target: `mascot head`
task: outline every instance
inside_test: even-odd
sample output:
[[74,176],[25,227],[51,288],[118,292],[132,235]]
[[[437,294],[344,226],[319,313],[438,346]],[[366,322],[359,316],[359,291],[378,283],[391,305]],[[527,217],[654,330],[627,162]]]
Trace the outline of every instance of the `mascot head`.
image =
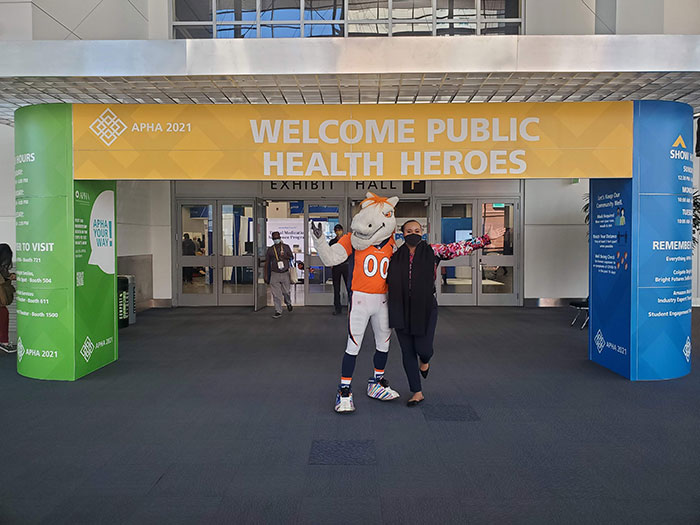
[[367,191],[366,199],[362,201],[360,211],[353,217],[351,225],[352,232],[351,243],[355,250],[364,250],[370,246],[379,244],[394,234],[396,226],[395,207],[399,200],[398,197],[383,198]]

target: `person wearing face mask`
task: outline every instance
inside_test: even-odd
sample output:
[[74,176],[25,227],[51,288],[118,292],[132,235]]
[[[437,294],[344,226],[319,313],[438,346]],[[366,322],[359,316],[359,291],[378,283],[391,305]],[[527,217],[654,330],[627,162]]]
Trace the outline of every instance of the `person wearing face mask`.
[[289,312],[293,311],[290,294],[290,262],[294,257],[291,248],[286,244],[282,242],[280,233],[276,231],[271,234],[273,245],[267,248],[265,267],[265,283],[270,286],[275,309],[275,313],[272,318],[279,319],[282,315],[282,298]]
[[[334,295],[334,308],[333,315],[340,315],[342,307],[341,304],[340,292],[341,278],[343,278],[347,292],[349,298],[351,294],[349,279],[349,265],[347,260],[339,264],[332,267],[332,276]],[[334,228],[335,237],[328,243],[330,247],[340,241],[344,234],[343,226],[337,223]]]
[[389,265],[387,281],[388,285],[389,323],[395,330],[401,348],[404,368],[412,395],[406,404],[410,407],[415,406],[424,400],[420,376],[427,377],[433,352],[433,343],[438,315],[435,284],[437,268],[440,261],[466,255],[491,243],[493,239],[501,237],[506,229],[501,228],[490,231],[482,237],[448,244],[429,244],[422,239],[423,232],[420,223],[414,220],[409,220],[402,225],[401,230],[404,236],[404,243],[393,255]]

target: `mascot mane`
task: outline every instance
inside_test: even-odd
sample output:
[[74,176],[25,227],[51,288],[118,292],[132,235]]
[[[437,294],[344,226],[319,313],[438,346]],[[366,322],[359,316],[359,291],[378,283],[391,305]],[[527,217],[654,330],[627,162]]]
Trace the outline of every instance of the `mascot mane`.
[[363,250],[372,245],[378,245],[391,237],[394,233],[396,228],[395,207],[399,200],[399,197],[382,197],[367,191],[366,198],[361,203],[361,210],[353,217],[351,227],[352,232],[351,241],[353,248],[358,251]]

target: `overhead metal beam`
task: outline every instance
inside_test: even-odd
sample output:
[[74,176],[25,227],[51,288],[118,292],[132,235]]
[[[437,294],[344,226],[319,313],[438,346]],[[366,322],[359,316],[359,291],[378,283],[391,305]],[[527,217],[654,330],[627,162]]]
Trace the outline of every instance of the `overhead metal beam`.
[[375,38],[255,39],[119,41],[43,41],[3,42],[0,46],[0,77],[102,77],[232,75],[376,74],[427,73],[536,72],[700,72],[700,35],[591,35],[529,36],[480,36]]

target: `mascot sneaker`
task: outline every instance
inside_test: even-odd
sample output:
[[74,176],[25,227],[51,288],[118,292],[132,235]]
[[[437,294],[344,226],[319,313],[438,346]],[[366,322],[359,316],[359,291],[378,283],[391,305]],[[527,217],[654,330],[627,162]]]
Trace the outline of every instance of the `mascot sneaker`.
[[383,377],[379,380],[372,378],[368,379],[367,395],[372,398],[378,399],[383,401],[387,401],[395,399],[399,397],[399,393],[389,387],[388,381]]
[[339,413],[350,413],[356,410],[354,406],[352,392],[350,386],[340,385],[337,393],[335,407],[335,411]]

